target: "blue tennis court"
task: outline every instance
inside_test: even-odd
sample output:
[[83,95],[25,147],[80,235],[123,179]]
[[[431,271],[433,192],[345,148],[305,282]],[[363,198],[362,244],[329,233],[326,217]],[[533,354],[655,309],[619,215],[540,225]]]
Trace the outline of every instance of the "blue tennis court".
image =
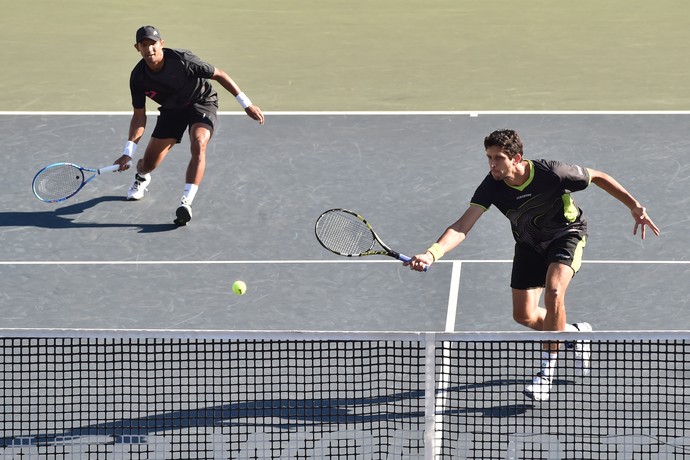
[[[1,114],[0,133],[5,140],[3,177],[7,196],[0,218],[3,243],[0,300],[5,329],[27,328],[160,330],[211,331],[272,331],[387,332],[409,334],[524,330],[512,321],[508,283],[513,245],[507,220],[495,209],[486,214],[463,244],[424,274],[414,273],[388,258],[344,259],[325,251],[314,239],[314,221],[326,208],[351,208],[366,217],[390,246],[410,256],[426,248],[465,208],[472,193],[486,173],[482,140],[492,129],[515,128],[524,139],[527,158],[556,158],[610,173],[644,203],[663,234],[642,241],[632,235],[633,221],[625,207],[594,186],[573,196],[588,216],[590,231],[584,266],[571,285],[567,300],[569,320],[591,322],[597,331],[689,330],[687,315],[690,237],[683,227],[687,217],[685,192],[690,164],[684,132],[686,113],[268,113],[265,126],[257,126],[245,117],[224,114],[209,150],[207,173],[195,201],[194,220],[184,229],[172,225],[189,153],[186,138],[155,173],[146,198],[139,203],[124,200],[132,175],[111,173],[98,178],[72,199],[52,206],[34,199],[29,186],[36,171],[50,162],[67,161],[94,167],[106,166],[116,157],[127,130],[128,114]],[[448,382],[451,388],[473,389],[468,399],[450,399],[444,415],[467,417],[466,408],[476,404],[475,422],[480,416],[497,421],[510,419],[519,433],[537,413],[546,421],[560,413],[554,405],[548,410],[528,404],[517,390],[531,370],[516,365],[507,375],[481,364],[488,368],[480,387],[463,379]],[[398,387],[403,378],[378,396],[371,396],[366,382],[358,379],[348,389],[365,392],[352,401],[339,401],[347,414],[365,402],[377,414],[404,410],[424,420],[423,378],[416,374],[413,387]],[[180,407],[154,406],[156,416],[132,415],[108,422],[86,423],[57,431],[66,436],[103,436],[92,443],[138,444],[121,436],[165,436],[170,426],[121,431],[118,422],[159,423]],[[561,414],[602,414],[632,401],[646,411],[642,395],[623,393],[593,409],[578,392],[577,405]],[[476,350],[439,346],[438,363],[490,359]],[[385,361],[385,366],[417,368],[430,356],[419,350],[436,340],[409,341],[415,353],[405,361]],[[21,443],[59,442],[40,437],[44,431],[3,437],[19,456]],[[257,409],[210,396],[205,406],[202,391],[194,408]],[[631,436],[624,419],[613,418],[602,437],[615,446],[614,436]],[[405,427],[393,445],[412,456],[408,434],[419,430]],[[204,426],[235,417],[204,415],[183,410]],[[345,419],[343,429],[361,433],[372,420]],[[231,294],[231,283],[238,278],[247,282],[249,292],[241,297]],[[672,433],[653,433],[678,439],[686,435],[681,414]],[[304,432],[297,430],[274,446],[274,456]],[[177,369],[141,366],[137,372],[159,372],[162,379]],[[395,409],[394,398],[412,399],[411,406]],[[581,387],[581,382],[564,377],[562,388]],[[315,443],[338,440],[332,429]],[[677,397],[685,397],[686,385],[673,383]],[[647,349],[638,352],[649,360],[661,352]],[[617,349],[606,348],[607,362],[613,362]],[[260,442],[246,434],[232,442]],[[226,458],[227,447],[207,458]],[[256,396],[244,396],[243,402],[256,404]],[[606,387],[602,379],[596,394],[604,394]],[[96,378],[95,389],[109,385]],[[579,434],[598,446],[589,433]],[[660,351],[675,356],[674,347]],[[513,364],[529,358],[526,351]],[[280,431],[280,419],[270,429]],[[547,443],[543,437],[527,443]],[[360,447],[347,445],[349,454]]]
[[[322,211],[335,207],[351,208],[366,217],[390,247],[411,255],[426,248],[465,208],[474,189],[486,172],[482,146],[483,135],[500,127],[512,127],[522,134],[527,156],[560,159],[609,172],[645,204],[663,234],[643,241],[632,235],[633,222],[626,208],[595,186],[573,196],[589,217],[591,235],[585,253],[585,266],[569,289],[568,310],[574,320],[587,320],[600,329],[689,329],[686,311],[689,237],[684,229],[689,161],[682,114],[534,114],[378,114],[282,114],[269,116],[266,126],[256,126],[243,116],[225,115],[209,150],[207,173],[195,204],[195,218],[188,228],[176,229],[172,223],[189,154],[185,139],[156,171],[149,195],[139,203],[123,200],[132,175],[113,173],[96,179],[71,200],[53,206],[36,200],[29,191],[33,174],[45,164],[66,160],[99,168],[114,160],[128,125],[128,115],[0,115],[0,131],[7,143],[3,153],[6,206],[0,213],[4,246],[2,261],[3,287],[0,302],[7,327],[49,327],[351,330],[446,330],[452,269],[461,270],[457,282],[457,315],[450,330],[521,330],[510,318],[508,279],[513,246],[507,222],[495,209],[485,215],[464,244],[425,274],[412,273],[399,264],[382,258],[349,260],[328,253],[315,241],[312,225]],[[233,296],[229,287],[235,279],[245,279],[250,289],[244,297]]]

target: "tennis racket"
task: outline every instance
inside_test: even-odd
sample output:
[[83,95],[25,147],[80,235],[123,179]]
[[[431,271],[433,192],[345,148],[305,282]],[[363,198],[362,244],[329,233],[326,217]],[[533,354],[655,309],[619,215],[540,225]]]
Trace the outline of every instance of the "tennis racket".
[[[352,211],[341,209],[331,209],[321,214],[315,223],[315,235],[320,244],[328,250],[338,255],[349,257],[359,257],[373,255],[382,255],[389,256],[404,262],[409,262],[411,258],[393,250],[384,243],[375,232],[373,228],[363,217]],[[381,249],[373,249],[377,242]]]
[[[40,200],[50,203],[61,202],[73,196],[81,190],[85,185],[103,172],[116,171],[121,167],[115,164],[98,169],[86,168],[75,164],[62,162],[49,165],[40,170],[35,176],[32,183],[33,194]],[[94,173],[87,178],[87,173]]]

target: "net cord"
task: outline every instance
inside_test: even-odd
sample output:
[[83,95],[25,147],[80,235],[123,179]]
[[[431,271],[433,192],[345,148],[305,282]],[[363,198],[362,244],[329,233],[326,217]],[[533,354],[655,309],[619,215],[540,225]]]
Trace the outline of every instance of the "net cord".
[[[243,331],[233,330],[195,330],[173,329],[89,329],[67,328],[0,328],[0,337],[49,338],[153,338],[239,340],[379,340],[425,341],[426,332],[384,331],[340,331],[252,330]],[[552,341],[581,339],[584,333],[592,340],[606,341],[673,340],[690,340],[690,330],[650,330],[606,331],[588,332],[549,332],[527,331],[435,332],[436,341],[456,341],[467,342],[490,341]]]

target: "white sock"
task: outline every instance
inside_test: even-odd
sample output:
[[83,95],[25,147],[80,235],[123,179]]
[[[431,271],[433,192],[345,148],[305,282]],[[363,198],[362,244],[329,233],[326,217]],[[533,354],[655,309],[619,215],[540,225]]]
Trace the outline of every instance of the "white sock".
[[555,375],[555,371],[557,360],[558,353],[549,351],[542,351],[541,366],[541,374],[547,377],[551,377]]
[[187,203],[191,205],[198,190],[198,186],[196,184],[192,184],[187,183],[185,186],[184,190],[183,197],[186,198]]

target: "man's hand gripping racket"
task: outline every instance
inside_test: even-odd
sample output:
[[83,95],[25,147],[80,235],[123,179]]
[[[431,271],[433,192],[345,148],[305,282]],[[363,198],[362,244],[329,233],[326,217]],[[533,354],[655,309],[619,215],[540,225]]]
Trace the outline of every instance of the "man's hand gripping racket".
[[[393,250],[380,239],[370,224],[361,216],[354,212],[343,209],[331,209],[321,214],[315,225],[315,235],[320,244],[328,250],[338,255],[349,257],[359,257],[373,255],[385,255],[407,263],[411,261],[411,258]],[[381,249],[373,248],[377,242]]]
[[[63,201],[73,196],[81,190],[85,185],[103,172],[116,171],[120,170],[120,165],[116,164],[97,169],[83,167],[75,164],[62,162],[49,165],[40,170],[35,176],[32,183],[33,194],[40,200],[50,203],[54,203]],[[94,173],[87,178],[86,173]]]

